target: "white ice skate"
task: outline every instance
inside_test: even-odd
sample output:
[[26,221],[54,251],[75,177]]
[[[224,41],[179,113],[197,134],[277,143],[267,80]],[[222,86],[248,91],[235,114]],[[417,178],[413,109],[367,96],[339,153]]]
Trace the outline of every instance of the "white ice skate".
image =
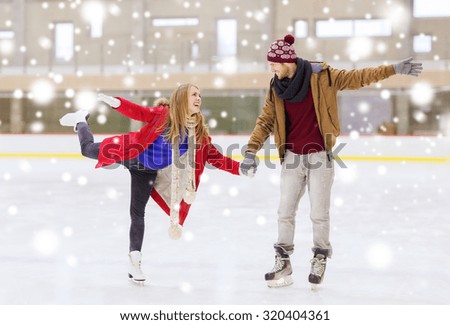
[[142,255],[140,251],[133,251],[129,253],[129,255],[130,263],[128,277],[129,275],[129,279],[138,284],[143,285],[144,285],[146,279],[141,269],[141,263]]
[[89,115],[90,115],[88,111],[80,110],[79,111],[72,113],[65,114],[64,116],[59,119],[60,124],[63,126],[71,126],[74,128],[74,132],[77,132],[76,125],[81,122],[87,122]]

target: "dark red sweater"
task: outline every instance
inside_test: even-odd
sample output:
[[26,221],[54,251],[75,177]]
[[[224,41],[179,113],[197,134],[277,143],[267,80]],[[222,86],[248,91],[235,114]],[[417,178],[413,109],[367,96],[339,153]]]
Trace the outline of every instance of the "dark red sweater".
[[295,102],[293,103],[285,101],[286,123],[286,148],[291,151],[297,154],[306,154],[325,150],[323,139],[319,127],[315,111],[311,90],[310,88],[305,98],[302,102]]

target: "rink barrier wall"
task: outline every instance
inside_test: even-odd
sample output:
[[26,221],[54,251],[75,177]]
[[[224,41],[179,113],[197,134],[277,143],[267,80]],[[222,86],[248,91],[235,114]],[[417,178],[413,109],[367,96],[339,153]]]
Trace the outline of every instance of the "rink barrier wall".
[[[335,146],[334,151],[335,156],[344,161],[367,161],[433,163],[450,163],[450,137],[422,136],[359,136],[355,137],[341,136]],[[77,135],[24,134],[24,135],[2,134],[0,138],[0,158],[5,159],[9,158],[16,159],[79,159],[83,158],[80,152]],[[249,135],[212,135],[213,143],[226,155],[237,160],[242,160]],[[275,163],[279,160],[272,136],[258,153],[259,159],[269,159]],[[95,141],[99,141],[111,135],[96,136]]]

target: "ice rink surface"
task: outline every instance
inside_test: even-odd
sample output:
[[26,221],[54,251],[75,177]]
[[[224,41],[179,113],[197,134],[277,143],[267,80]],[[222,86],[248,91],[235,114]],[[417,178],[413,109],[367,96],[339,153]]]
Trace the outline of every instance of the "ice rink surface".
[[273,244],[276,239],[280,168],[273,169],[261,164],[255,178],[249,179],[210,169],[206,170],[195,202],[185,223],[183,239],[172,241],[167,234],[169,219],[151,200],[147,208],[147,225],[143,250],[143,269],[149,279],[143,288],[127,280],[129,208],[129,173],[124,168],[94,170],[95,161],[87,159],[53,159],[1,158],[0,193],[0,304],[159,304],[201,304],[205,305],[242,304],[294,305],[305,304],[450,304],[450,267],[448,248],[450,244],[450,166],[446,163],[346,162],[348,169],[337,166],[331,207],[333,257],[329,259],[324,283],[318,291],[311,291],[307,279],[311,254],[311,226],[307,193],[301,201],[297,217],[296,250],[292,257],[294,285],[285,288],[269,289],[264,282],[264,273],[272,269],[274,260]]

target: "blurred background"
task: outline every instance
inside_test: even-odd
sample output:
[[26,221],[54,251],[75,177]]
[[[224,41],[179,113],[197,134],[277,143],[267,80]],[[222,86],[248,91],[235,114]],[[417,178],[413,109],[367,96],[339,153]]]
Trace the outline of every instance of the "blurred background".
[[450,0],[331,0],[298,1],[290,0],[224,0],[216,1],[196,0],[52,0],[48,1],[26,0],[0,0],[0,133],[63,133],[72,131],[59,125],[58,120],[65,113],[79,109],[92,111],[91,126],[95,133],[117,133],[139,128],[140,124],[117,114],[96,100],[97,91],[124,97],[137,103],[151,106],[154,99],[161,96],[169,97],[173,89],[180,83],[193,82],[202,89],[203,109],[212,134],[247,134],[251,132],[263,104],[271,76],[266,60],[266,53],[270,43],[290,33],[296,36],[295,46],[298,56],[311,61],[324,61],[337,68],[350,69],[389,64],[411,56],[424,63],[424,73],[418,78],[396,76],[362,90],[341,92],[339,97],[341,126],[343,134],[429,135],[448,136],[450,132]]

